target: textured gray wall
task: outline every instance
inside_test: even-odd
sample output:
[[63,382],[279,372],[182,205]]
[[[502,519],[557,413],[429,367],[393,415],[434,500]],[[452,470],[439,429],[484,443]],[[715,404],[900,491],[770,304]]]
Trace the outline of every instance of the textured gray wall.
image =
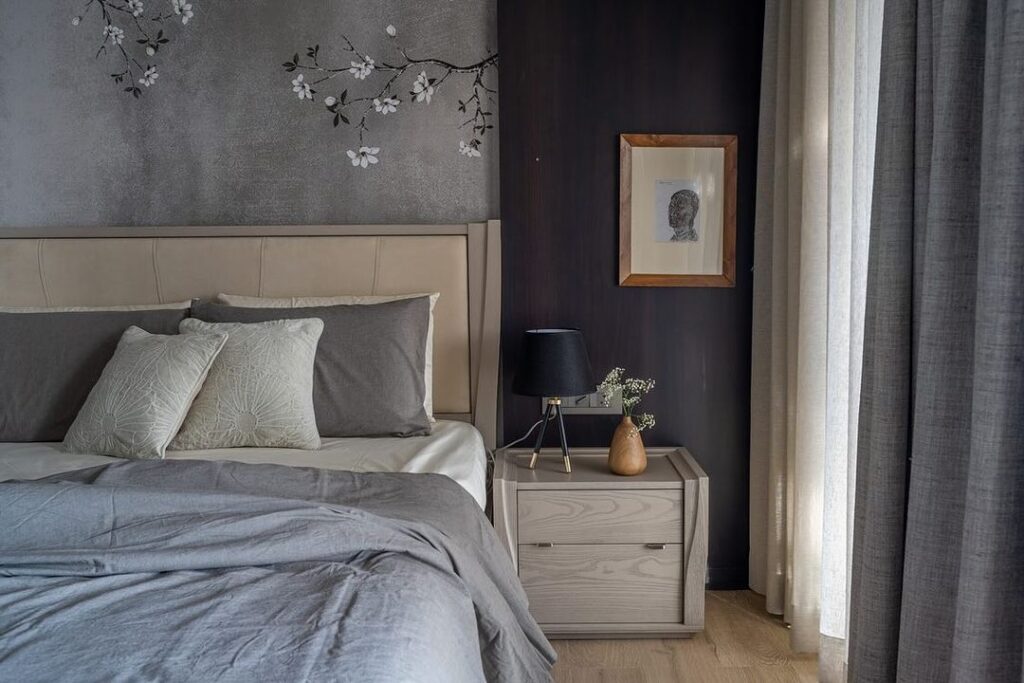
[[[297,51],[305,62],[305,46],[320,43],[320,63],[348,67],[352,57],[343,49],[342,33],[379,63],[400,61],[399,45],[413,58],[438,58],[454,64],[471,64],[496,51],[495,0],[301,0],[192,0],[193,17],[185,27],[176,15],[163,23],[170,41],[148,58],[128,15],[112,10],[115,25],[126,28],[125,45],[145,63],[158,64],[159,79],[136,100],[110,77],[123,66],[119,51],[107,40],[108,51],[96,58],[105,23],[95,2],[76,27],[72,22],[89,0],[0,0],[0,222],[1,226],[460,222],[498,217],[497,129],[486,132],[479,159],[459,154],[459,141],[473,137],[457,104],[471,92],[473,75],[451,75],[428,104],[413,103],[409,94],[418,69],[400,78],[395,89],[403,101],[397,112],[382,117],[371,109],[365,143],[381,148],[378,165],[354,169],[345,151],[359,147],[355,128],[333,126],[322,99],[348,88],[350,97],[376,92],[390,75],[379,71],[361,82],[345,71],[317,91],[315,103],[298,99],[283,65]],[[171,15],[172,0],[143,0],[147,17],[157,10]],[[498,71],[490,69],[484,82],[496,88]],[[445,71],[436,65],[425,67],[429,76],[440,77]],[[398,29],[394,39],[384,32],[389,23]]]

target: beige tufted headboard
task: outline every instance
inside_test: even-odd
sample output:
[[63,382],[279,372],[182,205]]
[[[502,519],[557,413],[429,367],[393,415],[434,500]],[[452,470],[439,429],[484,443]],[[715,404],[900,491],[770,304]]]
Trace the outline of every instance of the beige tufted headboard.
[[486,444],[493,448],[496,430],[498,351],[500,322],[500,222],[442,225],[159,227],[135,228],[59,228],[3,229],[0,233],[0,306],[87,306],[173,302],[223,293],[270,297],[441,292],[435,311],[434,372],[434,408],[438,416],[472,421],[484,435]]

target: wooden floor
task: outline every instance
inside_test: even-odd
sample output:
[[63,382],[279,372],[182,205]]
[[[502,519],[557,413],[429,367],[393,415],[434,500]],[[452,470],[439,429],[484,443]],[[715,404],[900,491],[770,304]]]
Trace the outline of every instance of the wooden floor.
[[817,681],[817,659],[815,655],[796,655],[789,649],[789,632],[779,619],[764,613],[764,598],[750,591],[715,591],[706,593],[705,631],[689,639],[614,640],[553,640],[560,659],[554,669],[554,680],[559,683],[629,683],[708,682],[808,682]]

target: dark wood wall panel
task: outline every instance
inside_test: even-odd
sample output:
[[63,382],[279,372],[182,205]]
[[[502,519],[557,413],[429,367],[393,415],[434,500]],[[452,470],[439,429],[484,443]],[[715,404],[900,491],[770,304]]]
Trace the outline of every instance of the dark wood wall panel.
[[[750,332],[754,201],[763,4],[744,0],[523,1],[499,0],[498,17],[501,76],[500,176],[503,235],[504,434],[509,441],[538,419],[539,402],[510,393],[521,330],[535,326],[578,326],[585,332],[596,373],[602,374],[615,364],[658,381],[645,406],[657,415],[658,425],[644,436],[649,445],[686,444],[710,475],[711,581],[715,587],[745,586],[747,573]],[[734,289],[617,287],[618,133],[737,133],[739,140],[737,251],[737,284]],[[607,445],[617,420],[613,417],[567,417],[569,440],[578,445]]]

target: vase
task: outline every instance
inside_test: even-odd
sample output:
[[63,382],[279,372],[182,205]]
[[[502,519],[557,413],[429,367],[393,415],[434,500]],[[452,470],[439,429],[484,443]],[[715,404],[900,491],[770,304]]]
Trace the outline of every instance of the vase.
[[613,436],[609,452],[608,464],[611,471],[617,475],[632,476],[643,473],[647,466],[647,457],[641,435],[629,415],[624,415]]

